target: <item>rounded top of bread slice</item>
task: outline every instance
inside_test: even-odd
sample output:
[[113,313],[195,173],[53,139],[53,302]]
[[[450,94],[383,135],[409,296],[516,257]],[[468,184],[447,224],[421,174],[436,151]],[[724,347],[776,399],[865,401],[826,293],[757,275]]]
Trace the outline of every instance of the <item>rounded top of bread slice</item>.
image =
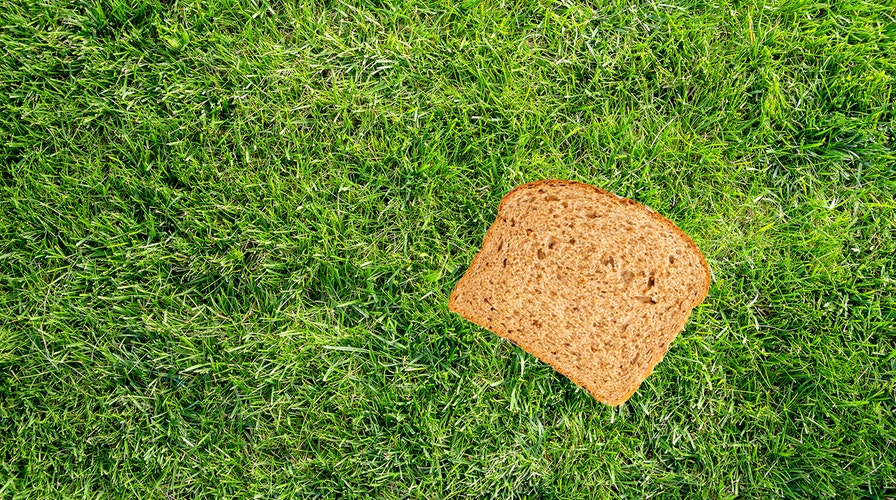
[[548,364],[606,404],[617,405],[628,399],[663,357],[673,339],[683,328],[690,313],[707,295],[711,278],[705,259],[692,240],[672,222],[646,206],[586,184],[559,179],[527,183],[510,191],[499,204],[497,217],[484,238],[482,248],[450,296],[449,309],[511,341]]

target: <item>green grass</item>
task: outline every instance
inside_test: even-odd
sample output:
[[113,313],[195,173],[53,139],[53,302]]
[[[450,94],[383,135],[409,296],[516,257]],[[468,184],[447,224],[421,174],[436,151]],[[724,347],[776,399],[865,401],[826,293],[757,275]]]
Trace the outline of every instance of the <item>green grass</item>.
[[[896,496],[896,16],[889,1],[662,2],[440,1],[319,2],[314,8],[251,0],[126,0],[65,2],[5,0],[0,12],[0,498],[460,497],[593,498],[844,498]],[[666,357],[631,400],[620,408],[605,407],[536,359],[446,310],[447,296],[475,253],[502,195],[520,182],[557,177],[584,181],[648,204],[680,225],[699,244],[713,271],[712,289]]]

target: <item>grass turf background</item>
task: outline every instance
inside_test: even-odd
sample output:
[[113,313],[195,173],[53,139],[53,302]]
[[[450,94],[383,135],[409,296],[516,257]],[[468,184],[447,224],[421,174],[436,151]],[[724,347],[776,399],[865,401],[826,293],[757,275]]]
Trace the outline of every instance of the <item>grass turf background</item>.
[[[889,2],[599,2],[324,2],[312,7],[280,3],[207,1],[54,2],[5,0],[0,11],[0,477],[0,498],[319,496],[605,498],[617,497],[883,497],[896,494],[896,337],[894,333],[896,20]],[[712,290],[651,377],[624,407],[606,408],[534,358],[446,310],[447,295],[475,253],[502,195],[520,182],[553,176],[588,182],[649,205],[679,224],[701,247],[713,271]]]

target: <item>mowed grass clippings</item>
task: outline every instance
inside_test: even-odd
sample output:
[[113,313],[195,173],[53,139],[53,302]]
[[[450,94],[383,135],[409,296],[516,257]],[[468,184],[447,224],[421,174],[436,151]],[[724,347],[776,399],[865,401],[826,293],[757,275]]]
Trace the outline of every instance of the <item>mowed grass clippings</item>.
[[[888,1],[656,2],[339,2],[109,1],[64,2],[9,0],[0,7],[0,492],[2,498],[375,498],[735,498],[888,498],[896,495],[896,257],[896,17]],[[531,356],[446,310],[447,296],[475,254],[503,194],[522,181],[556,177],[587,182],[651,206],[681,226],[699,244],[713,271],[712,289],[652,376],[622,408],[608,408]]]

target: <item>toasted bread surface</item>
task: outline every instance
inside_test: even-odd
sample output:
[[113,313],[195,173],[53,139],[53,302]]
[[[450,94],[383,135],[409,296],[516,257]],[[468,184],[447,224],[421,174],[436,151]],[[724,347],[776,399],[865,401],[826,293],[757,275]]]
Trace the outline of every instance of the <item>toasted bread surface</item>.
[[648,207],[587,184],[561,180],[529,182],[514,189],[501,200],[496,219],[485,236],[482,247],[449,298],[449,309],[521,347],[590,392],[597,400],[615,407],[628,399],[661,360],[693,310],[707,295],[711,278],[706,261],[694,242],[676,225]]

